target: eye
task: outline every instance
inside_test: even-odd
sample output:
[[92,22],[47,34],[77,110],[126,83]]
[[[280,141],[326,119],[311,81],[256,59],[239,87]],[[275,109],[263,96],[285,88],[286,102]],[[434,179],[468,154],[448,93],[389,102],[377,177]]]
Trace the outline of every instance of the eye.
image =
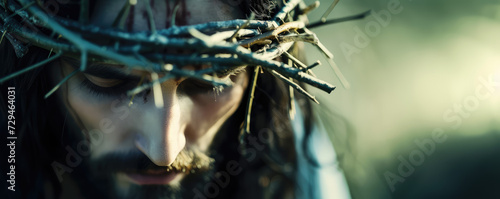
[[107,97],[120,96],[121,94],[125,94],[128,90],[132,89],[139,85],[140,79],[135,78],[121,79],[110,79],[102,78],[86,74],[84,74],[82,79],[81,86],[92,94],[98,97]]
[[94,76],[85,74],[83,75],[91,82],[97,86],[101,87],[110,88],[108,87],[113,87],[122,83],[123,83],[123,81],[118,79],[107,79]]
[[[193,78],[188,78],[180,83],[179,87],[179,91],[187,95],[191,96],[203,94],[208,95],[218,95],[223,94],[228,87],[224,88],[223,86],[215,86],[209,82],[200,80]],[[211,76],[217,76],[217,78],[225,80],[229,80],[234,83],[240,73],[245,71],[245,66],[219,71]]]
[[215,94],[217,95],[223,92],[224,88],[221,86],[215,86],[209,82],[206,82],[201,80],[189,78],[181,82],[178,89],[185,94],[190,96],[202,94]]

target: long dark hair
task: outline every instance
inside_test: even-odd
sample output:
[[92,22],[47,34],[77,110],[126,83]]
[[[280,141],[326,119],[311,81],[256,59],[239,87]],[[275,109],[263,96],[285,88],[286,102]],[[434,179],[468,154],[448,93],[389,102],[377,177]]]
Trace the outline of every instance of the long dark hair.
[[[15,103],[16,133],[17,137],[16,144],[16,184],[17,190],[13,193],[22,198],[35,198],[44,197],[48,185],[52,186],[50,189],[59,190],[59,183],[52,183],[58,181],[51,167],[51,163],[56,160],[59,161],[64,160],[64,150],[63,146],[69,144],[68,140],[74,140],[73,135],[62,138],[64,117],[55,98],[43,99],[44,93],[48,92],[51,86],[49,79],[49,71],[44,67],[40,67],[10,80],[0,85],[1,89],[5,90],[9,87],[15,87],[16,96]],[[49,52],[45,50],[37,48],[31,48],[29,52],[22,58],[18,60],[10,43],[4,41],[0,46],[0,58],[5,66],[1,68],[0,76],[4,77],[17,71],[44,60],[48,57]],[[7,103],[3,93],[2,94],[1,104],[2,118],[7,115]]]

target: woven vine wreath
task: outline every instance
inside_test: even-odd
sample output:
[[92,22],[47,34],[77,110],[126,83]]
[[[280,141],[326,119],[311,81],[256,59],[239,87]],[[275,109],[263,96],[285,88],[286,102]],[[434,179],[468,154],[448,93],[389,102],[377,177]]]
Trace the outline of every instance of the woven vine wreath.
[[[0,0],[0,18],[1,42],[6,38],[11,42],[18,57],[23,57],[31,45],[50,50],[50,56],[45,60],[9,75],[0,79],[0,83],[33,69],[44,65],[62,56],[80,58],[81,67],[68,75],[44,96],[47,98],[72,76],[86,70],[87,62],[97,61],[124,65],[128,68],[149,71],[152,75],[152,81],[138,86],[126,93],[132,97],[143,90],[152,88],[156,106],[163,107],[160,83],[172,78],[189,77],[208,82],[217,87],[230,86],[231,82],[223,81],[212,75],[237,66],[247,65],[256,66],[250,83],[249,98],[246,108],[246,118],[242,126],[241,135],[248,134],[252,104],[259,71],[265,70],[317,103],[317,99],[295,82],[302,82],[329,93],[336,89],[333,85],[317,78],[311,69],[322,64],[318,61],[311,65],[306,65],[287,52],[295,42],[305,42],[314,45],[326,58],[343,85],[348,88],[349,85],[334,62],[332,53],[324,46],[310,29],[323,25],[364,18],[369,12],[339,19],[325,20],[340,0],[335,0],[327,10],[319,22],[308,24],[306,14],[319,6],[319,0],[308,6],[301,0],[288,0],[279,12],[270,20],[254,20],[253,13],[247,20],[239,19],[227,21],[217,21],[194,25],[176,26],[160,30],[156,29],[150,4],[146,3],[151,31],[128,32],[118,27],[123,27],[130,9],[137,1],[127,0],[114,22],[115,28],[102,28],[89,24],[89,0],[72,0],[80,4],[79,21],[50,15],[42,9],[43,2],[39,0]],[[180,49],[189,50],[194,53],[186,55],[158,53],[167,48],[175,50]],[[185,65],[203,65],[212,67],[196,71],[181,69]],[[102,45],[95,41],[103,38],[109,41],[114,41],[112,45]],[[288,63],[279,62],[274,59],[283,55],[289,59]],[[292,91],[289,100],[294,100]],[[175,24],[175,13],[171,23]],[[165,74],[160,79],[158,74]]]

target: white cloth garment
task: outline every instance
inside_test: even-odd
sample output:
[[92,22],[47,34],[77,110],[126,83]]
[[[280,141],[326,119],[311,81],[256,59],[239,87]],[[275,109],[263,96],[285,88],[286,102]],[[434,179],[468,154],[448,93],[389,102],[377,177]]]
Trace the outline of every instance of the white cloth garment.
[[309,148],[307,153],[320,163],[322,166],[317,168],[313,165],[305,158],[306,152],[302,147],[302,143],[304,140],[305,131],[304,126],[304,118],[298,104],[296,104],[296,113],[292,126],[295,132],[295,144],[297,149],[298,171],[297,177],[298,183],[296,192],[297,198],[314,199],[322,198],[329,199],[349,199],[351,198],[344,174],[338,168],[337,156],[330,140],[323,127],[318,124],[314,125],[311,136],[307,144]]

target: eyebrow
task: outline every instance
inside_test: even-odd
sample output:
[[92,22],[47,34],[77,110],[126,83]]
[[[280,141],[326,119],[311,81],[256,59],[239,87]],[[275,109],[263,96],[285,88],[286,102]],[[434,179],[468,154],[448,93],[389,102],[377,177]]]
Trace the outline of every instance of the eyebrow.
[[122,79],[120,80],[135,78],[135,75],[132,75],[122,71],[122,70],[112,67],[108,65],[98,64],[94,64],[89,66],[88,66],[85,71],[82,71],[85,73],[94,76],[106,79]]
[[[85,71],[81,71],[84,73],[101,78],[108,79],[118,79],[122,80],[127,79],[136,79],[135,75],[132,75],[123,71],[123,70],[116,68],[117,66],[119,67],[123,65],[114,65],[99,63],[92,63],[94,64],[90,64],[86,67]],[[80,62],[75,60],[69,59],[64,59],[69,65],[75,69],[78,69],[80,65]]]

